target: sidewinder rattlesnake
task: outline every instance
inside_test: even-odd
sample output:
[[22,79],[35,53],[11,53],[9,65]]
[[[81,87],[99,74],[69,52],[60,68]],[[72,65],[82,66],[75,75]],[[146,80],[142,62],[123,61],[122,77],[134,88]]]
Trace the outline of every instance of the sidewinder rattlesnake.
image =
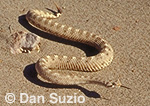
[[97,55],[88,57],[81,57],[81,58],[65,56],[51,55],[40,58],[37,62],[35,66],[37,72],[39,76],[46,80],[56,84],[68,85],[75,84],[86,83],[89,81],[84,77],[86,76],[66,75],[62,75],[54,70],[73,70],[85,72],[93,72],[98,71],[103,68],[107,66],[112,62],[113,56],[113,50],[110,44],[99,36],[80,29],[76,29],[72,27],[70,27],[66,25],[62,25],[58,23],[53,21],[52,19],[57,18],[61,15],[62,11],[56,4],[58,11],[56,14],[49,14],[48,12],[44,12],[39,10],[29,10],[26,16],[27,21],[33,26],[43,31],[54,35],[62,38],[70,40],[79,42],[95,47],[99,52]]

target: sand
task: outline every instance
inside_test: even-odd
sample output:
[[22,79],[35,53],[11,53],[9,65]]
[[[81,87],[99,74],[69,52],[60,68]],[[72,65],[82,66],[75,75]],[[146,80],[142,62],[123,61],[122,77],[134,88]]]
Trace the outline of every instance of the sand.
[[[114,50],[114,58],[112,63],[107,67],[98,72],[88,74],[101,79],[98,81],[115,81],[119,79],[124,86],[131,88],[129,89],[123,87],[119,88],[107,88],[101,85],[95,84],[86,84],[74,86],[64,86],[46,83],[37,79],[37,74],[34,67],[37,60],[42,56],[49,54],[53,54],[75,56],[79,56],[92,55],[92,49],[87,46],[52,36],[45,33],[34,28],[28,24],[24,17],[29,9],[39,9],[47,11],[45,8],[56,10],[55,6],[51,0],[28,0],[24,1],[16,0],[1,0],[0,5],[0,75],[0,103],[4,106],[10,106],[9,102],[13,101],[13,98],[11,94],[5,95],[12,92],[15,96],[15,102],[11,104],[17,106],[25,104],[26,105],[54,105],[52,104],[67,106],[71,105],[104,106],[146,106],[150,105],[150,4],[149,0],[56,0],[55,2],[63,8],[63,15],[57,21],[63,24],[67,24],[74,27],[89,31],[97,34],[108,41],[112,46]],[[14,55],[10,53],[9,44],[11,34],[12,34],[18,31],[27,31],[35,33],[39,36],[43,37],[40,48],[42,49],[39,53],[35,52],[30,54],[26,53]],[[66,98],[65,103],[60,103],[59,98],[64,98]],[[69,104],[67,95],[73,97]],[[39,95],[43,99],[38,100]]]

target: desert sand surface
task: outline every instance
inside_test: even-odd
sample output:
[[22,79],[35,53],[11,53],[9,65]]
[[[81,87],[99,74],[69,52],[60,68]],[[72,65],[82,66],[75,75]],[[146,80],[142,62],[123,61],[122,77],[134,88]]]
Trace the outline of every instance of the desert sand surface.
[[[50,105],[63,106],[77,105],[84,106],[150,106],[150,0],[53,0],[2,0],[0,2],[0,106],[19,106],[23,105],[46,106]],[[65,86],[46,83],[38,79],[34,66],[38,59],[44,55],[53,54],[72,56],[89,56],[94,54],[89,46],[55,37],[34,28],[28,24],[24,16],[31,9],[37,9],[45,11],[49,11],[46,8],[56,11],[56,8],[53,2],[54,1],[63,9],[63,14],[57,21],[57,22],[92,32],[102,37],[110,43],[114,51],[114,58],[111,64],[107,67],[98,72],[88,73],[90,77],[91,76],[99,78],[99,81],[115,81],[119,79],[123,86],[129,87],[130,89],[124,87],[116,88],[110,88],[97,84],[86,84],[71,86]],[[12,54],[10,51],[9,44],[11,35],[18,31],[26,31],[34,33],[43,38],[41,41],[40,49],[40,53],[34,52],[30,53]],[[60,103],[59,98],[66,98],[65,103]],[[69,104],[67,95],[68,96],[72,96],[73,98]],[[8,93],[12,93],[16,96],[14,102],[13,102],[14,96]],[[38,99],[39,96],[44,99]],[[82,74],[88,74],[86,73],[79,73]]]

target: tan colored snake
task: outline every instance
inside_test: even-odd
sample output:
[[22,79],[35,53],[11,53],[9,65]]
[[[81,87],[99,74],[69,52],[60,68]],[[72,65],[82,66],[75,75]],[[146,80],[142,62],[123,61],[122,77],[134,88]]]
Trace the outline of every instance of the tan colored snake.
[[37,62],[35,66],[36,69],[39,75],[40,76],[44,79],[53,83],[67,85],[73,84],[86,83],[87,81],[88,80],[84,77],[86,76],[67,75],[59,74],[61,73],[54,71],[57,70],[73,70],[83,72],[95,72],[107,66],[112,62],[113,56],[113,50],[110,44],[99,36],[92,33],[71,27],[64,25],[61,24],[53,21],[53,18],[58,18],[61,14],[61,9],[57,6],[56,6],[58,10],[58,14],[49,14],[49,13],[37,10],[31,10],[26,14],[26,18],[29,23],[33,26],[43,31],[54,35],[62,38],[70,40],[79,42],[95,47],[99,52],[97,55],[88,57],[79,57],[81,58],[65,56],[51,55],[40,58]]

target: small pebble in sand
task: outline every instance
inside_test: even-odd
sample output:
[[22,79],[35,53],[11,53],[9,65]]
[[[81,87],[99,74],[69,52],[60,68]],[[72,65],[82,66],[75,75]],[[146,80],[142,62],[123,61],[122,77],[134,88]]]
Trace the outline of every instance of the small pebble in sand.
[[40,41],[40,37],[32,33],[23,31],[18,31],[20,32],[17,32],[11,35],[12,39],[10,46],[11,53],[13,54],[26,53],[30,53],[30,52],[35,50],[35,51],[39,52],[40,50],[39,45]]
[[113,26],[113,30],[118,31],[121,29],[119,26],[115,26],[114,28]]
[[2,63],[2,60],[0,60],[0,63]]

